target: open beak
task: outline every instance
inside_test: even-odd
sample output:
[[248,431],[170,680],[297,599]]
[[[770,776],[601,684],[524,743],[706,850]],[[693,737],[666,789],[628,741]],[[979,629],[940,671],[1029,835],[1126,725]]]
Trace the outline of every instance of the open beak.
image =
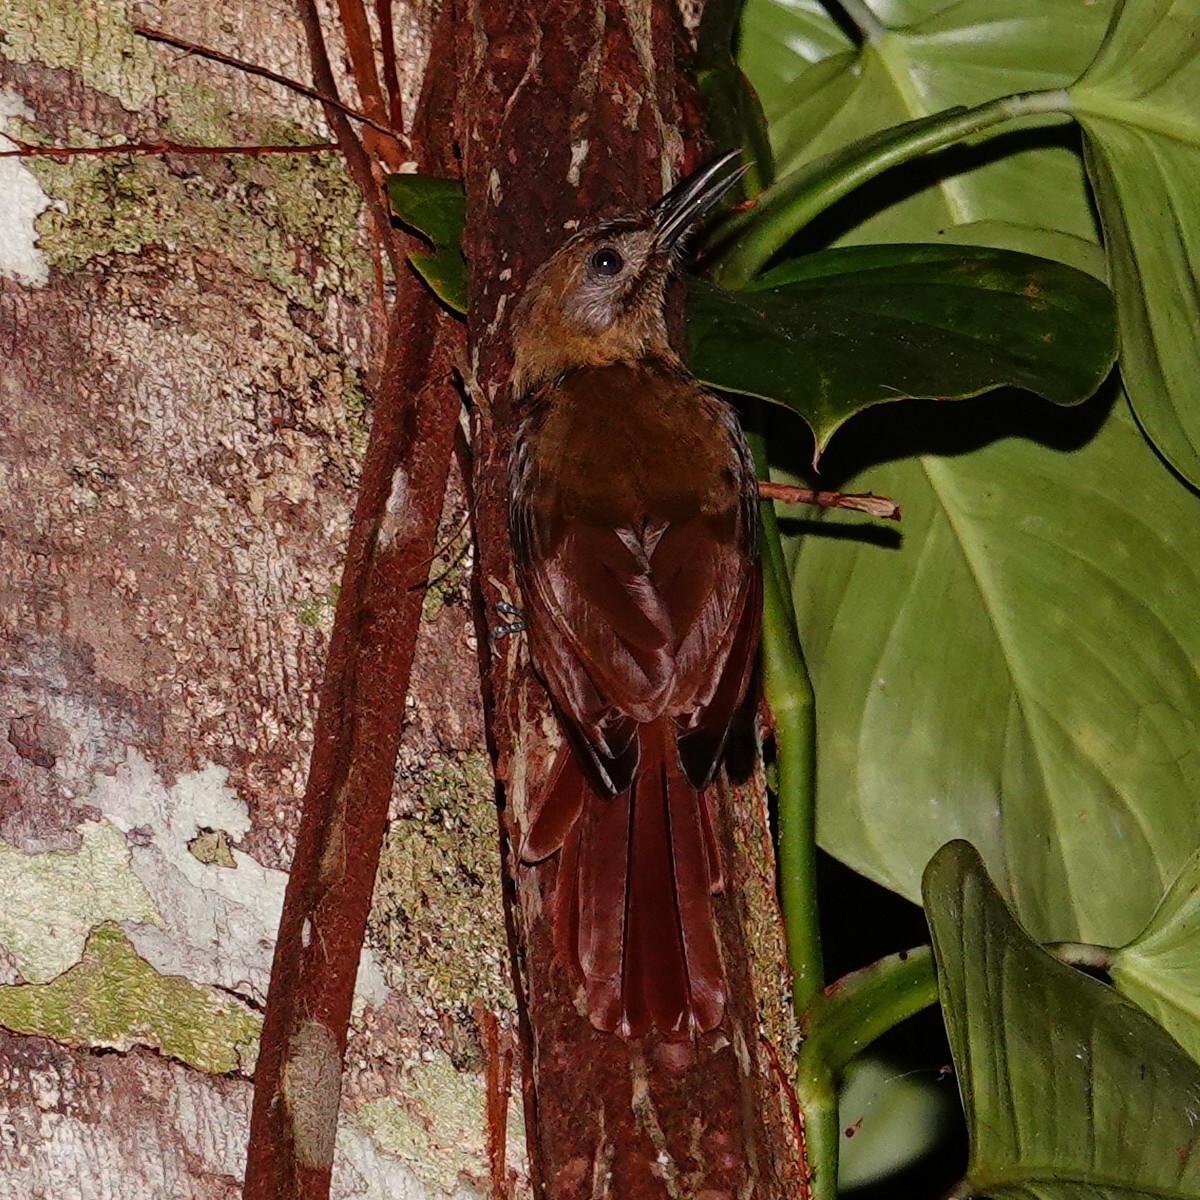
[[686,176],[652,206],[657,228],[655,245],[663,251],[672,249],[684,233],[714,207],[727,190],[737,182],[748,169],[748,165],[739,165],[742,151],[738,148],[730,151]]

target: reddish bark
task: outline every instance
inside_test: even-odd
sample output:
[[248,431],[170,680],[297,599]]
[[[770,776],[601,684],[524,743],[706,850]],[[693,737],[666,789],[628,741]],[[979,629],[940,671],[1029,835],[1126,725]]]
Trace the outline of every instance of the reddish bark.
[[[328,118],[374,221],[383,249],[399,272],[397,297],[387,332],[385,363],[374,394],[374,421],[367,450],[325,672],[304,807],[281,919],[258,1061],[244,1194],[247,1200],[321,1200],[329,1194],[344,1051],[357,972],[386,825],[402,722],[428,573],[433,555],[461,402],[452,374],[462,332],[405,267],[399,235],[390,228],[365,149],[340,109],[330,107]],[[324,96],[337,94],[314,4],[301,4],[317,83]],[[342,6],[355,67],[374,62],[361,3]],[[367,109],[386,109],[373,69],[363,93]],[[435,153],[432,168],[445,167]]]
[[[496,602],[515,599],[505,519],[508,453],[520,414],[507,385],[511,361],[509,321],[523,283],[575,226],[654,200],[682,167],[685,113],[693,112],[674,65],[681,43],[674,7],[659,0],[601,0],[586,9],[565,0],[537,0],[518,6],[461,0],[456,10],[461,62],[460,127],[467,200],[466,252],[471,266],[472,292],[468,326],[476,411],[474,497],[484,624],[495,621]],[[745,947],[748,907],[739,885],[760,873],[740,849],[732,868],[733,887],[717,906],[732,996],[724,1026],[693,1044],[668,1043],[654,1037],[630,1042],[594,1030],[576,1006],[574,990],[555,953],[542,902],[556,867],[522,868],[508,852],[517,895],[511,911],[525,1021],[525,1085],[531,1156],[545,1194],[560,1200],[603,1195],[635,1200],[664,1197],[779,1197],[800,1193],[774,1088],[761,1078],[757,1055],[759,1005]],[[511,840],[519,836],[529,795],[546,763],[547,700],[514,641],[506,641],[489,657],[486,690],[498,780],[506,801],[505,830]],[[738,818],[727,811],[724,832],[732,850]]]

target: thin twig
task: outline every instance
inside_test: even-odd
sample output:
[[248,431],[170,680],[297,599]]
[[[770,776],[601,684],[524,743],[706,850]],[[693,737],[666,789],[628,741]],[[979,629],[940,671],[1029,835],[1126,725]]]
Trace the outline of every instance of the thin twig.
[[486,1139],[490,1173],[489,1200],[511,1200],[512,1190],[507,1164],[507,1120],[511,1091],[513,1053],[511,1045],[502,1045],[502,1032],[496,1016],[480,1000],[474,1003],[474,1015],[480,1031],[485,1057]]
[[[395,237],[391,236],[390,217],[372,171],[372,166],[362,140],[350,124],[337,95],[338,91],[315,0],[299,0],[299,12],[306,36],[314,81],[325,97],[326,117],[344,155],[349,172],[364,199],[392,268],[393,277],[398,278],[404,270],[405,258]],[[375,122],[367,122],[374,129]]]
[[886,33],[886,27],[864,0],[837,0],[837,4],[859,32],[864,41],[869,43],[877,41]]
[[758,484],[760,499],[777,500],[787,503],[803,503],[829,508],[838,508],[854,510],[885,519],[899,520],[901,515],[900,505],[889,498],[871,494],[845,494],[834,491],[823,491],[764,481]]
[[146,155],[168,153],[196,156],[203,155],[254,155],[292,153],[315,153],[339,149],[335,143],[283,145],[245,145],[205,146],[184,144],[169,140],[149,142],[128,142],[110,145],[82,147],[70,146],[52,146],[26,143],[10,135],[2,135],[19,147],[15,150],[0,151],[0,158],[45,156],[50,157],[64,157],[97,156],[124,153]]
[[[362,108],[377,121],[387,121],[389,114],[389,106],[381,86],[371,28],[363,0],[336,0],[350,62],[350,77],[354,82]],[[405,155],[391,135],[381,143],[372,130],[368,130],[363,139],[368,152],[377,157],[392,171],[398,170],[404,163]]]
[[381,123],[364,113],[319,90],[255,64],[216,51],[159,30],[135,24],[132,31],[148,40],[163,43],[192,54],[269,80],[309,98],[323,103],[385,135],[403,141],[407,146],[408,140],[402,133]]
[[771,1069],[789,1104],[797,1160],[802,1166],[804,1172],[801,1184],[803,1191],[800,1200],[810,1200],[806,1163],[804,1120],[791,1074],[783,1068],[777,1049],[769,1039],[760,1034],[760,1044],[764,1047]]
[[403,119],[402,94],[399,82],[391,0],[375,0],[376,13],[380,31],[380,46],[383,68],[383,81],[387,97],[390,123],[397,130],[403,129]]
[[387,108],[380,85],[371,32],[363,0],[338,0],[338,9],[350,59],[351,75],[364,108],[378,119],[386,113]]

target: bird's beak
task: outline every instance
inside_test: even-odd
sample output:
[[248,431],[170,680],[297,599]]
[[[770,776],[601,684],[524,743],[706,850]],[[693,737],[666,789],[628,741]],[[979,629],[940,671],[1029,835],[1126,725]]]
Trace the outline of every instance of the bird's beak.
[[656,227],[656,245],[661,250],[670,250],[693,224],[710,211],[730,187],[737,182],[748,169],[748,165],[739,165],[741,148],[730,151],[686,176],[652,206]]

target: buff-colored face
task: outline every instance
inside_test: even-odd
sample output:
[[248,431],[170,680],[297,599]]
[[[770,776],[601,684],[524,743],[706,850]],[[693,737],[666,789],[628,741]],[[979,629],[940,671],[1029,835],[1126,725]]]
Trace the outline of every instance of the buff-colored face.
[[661,247],[652,217],[612,220],[578,234],[562,247],[530,280],[514,326],[514,344],[521,386],[531,386],[558,372],[560,363],[597,364],[667,352],[663,305],[665,283],[673,267],[673,253]]
[[559,274],[564,320],[594,335],[600,335],[641,307],[661,308],[662,288],[670,267],[669,255],[658,248],[653,229],[615,222],[586,233],[563,248],[548,269]]
[[740,177],[744,169],[736,164],[741,151],[731,151],[685,178],[651,208],[597,224],[571,238],[531,277],[514,318],[513,337],[515,360],[513,383],[518,392],[533,390],[572,369],[654,357],[677,362],[667,337],[664,303],[666,282],[677,264],[681,239]]

